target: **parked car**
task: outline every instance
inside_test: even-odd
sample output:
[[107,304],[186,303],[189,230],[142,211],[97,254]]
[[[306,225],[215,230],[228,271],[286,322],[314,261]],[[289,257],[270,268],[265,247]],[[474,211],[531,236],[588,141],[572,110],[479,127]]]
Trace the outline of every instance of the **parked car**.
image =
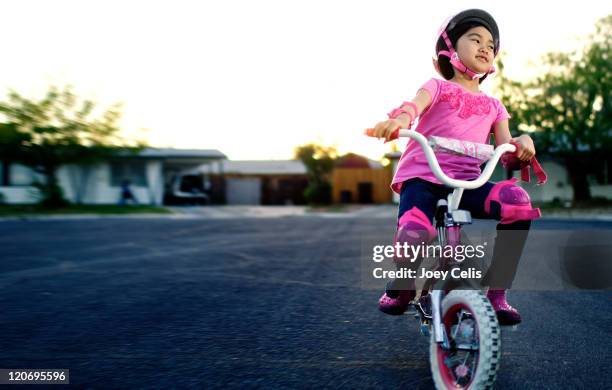
[[166,186],[164,200],[164,204],[173,205],[205,205],[210,204],[210,182],[208,175],[200,173],[188,173],[186,174],[175,174]]

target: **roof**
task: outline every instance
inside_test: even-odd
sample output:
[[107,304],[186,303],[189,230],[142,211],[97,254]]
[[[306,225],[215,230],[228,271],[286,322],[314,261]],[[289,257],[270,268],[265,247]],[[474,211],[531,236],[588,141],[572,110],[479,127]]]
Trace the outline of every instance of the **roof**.
[[306,168],[302,162],[298,160],[252,160],[232,161],[228,160],[223,162],[223,173],[248,174],[298,174],[302,175],[307,173]]
[[137,155],[140,157],[175,158],[202,158],[221,159],[225,159],[228,157],[221,152],[215,149],[184,149],[162,148],[145,148]]
[[337,160],[335,164],[336,168],[369,168],[370,166],[367,158],[353,153],[350,153],[346,155],[341,157]]
[[376,169],[384,167],[380,162],[366,158],[366,157],[353,153],[348,153],[337,160],[335,167],[338,168],[372,168]]

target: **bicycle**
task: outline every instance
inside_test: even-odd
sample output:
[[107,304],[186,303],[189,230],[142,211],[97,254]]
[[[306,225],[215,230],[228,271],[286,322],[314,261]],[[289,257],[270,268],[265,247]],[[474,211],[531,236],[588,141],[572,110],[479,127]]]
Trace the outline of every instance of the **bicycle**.
[[[501,355],[501,329],[492,305],[482,290],[466,290],[450,289],[447,282],[437,281],[427,296],[421,296],[416,305],[421,324],[421,335],[430,336],[430,367],[435,386],[439,389],[485,389],[492,388],[498,371]],[[473,189],[481,187],[489,180],[496,165],[504,153],[513,153],[517,148],[511,144],[503,144],[494,149],[489,145],[471,143],[457,140],[468,155],[479,147],[490,147],[492,152],[488,157],[488,161],[480,176],[474,181],[459,180],[448,177],[441,169],[434,152],[427,139],[421,134],[413,130],[400,129],[396,135],[400,137],[407,137],[417,142],[423,149],[429,165],[436,178],[454,190],[447,198],[438,200],[434,219],[437,233],[437,244],[441,247],[461,245],[461,226],[472,223],[470,211],[458,209],[464,189]],[[453,259],[439,259],[438,266],[447,267],[453,264]],[[372,129],[367,129],[365,134],[372,136]],[[430,309],[423,301],[430,300]]]

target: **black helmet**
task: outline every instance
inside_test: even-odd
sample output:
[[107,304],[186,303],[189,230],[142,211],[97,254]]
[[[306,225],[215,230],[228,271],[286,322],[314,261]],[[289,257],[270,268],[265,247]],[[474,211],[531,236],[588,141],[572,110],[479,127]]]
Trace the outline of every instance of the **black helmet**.
[[[493,66],[485,73],[477,73],[467,67],[461,60],[455,50],[454,46],[460,37],[471,28],[478,26],[482,26],[490,32],[493,38],[494,44],[494,56],[497,56],[500,47],[499,38],[499,32],[497,24],[491,15],[484,10],[476,9],[470,9],[461,12],[447,19],[443,24],[439,30],[436,45],[436,55],[438,60],[434,60],[434,65],[440,74],[448,79],[452,76],[453,72],[450,66],[469,76],[473,79],[477,78],[482,82],[487,76],[496,70]],[[439,62],[440,56],[449,57],[443,62]]]
[[[496,22],[492,16],[486,11],[479,9],[470,9],[461,12],[448,19],[441,27],[438,36],[438,40],[442,39],[442,32],[446,31],[451,40],[456,42],[456,40],[466,31],[462,31],[462,26],[473,25],[480,25],[486,28],[492,35],[494,43],[494,53],[496,56],[499,51],[500,45],[499,30]],[[461,31],[458,35],[457,33]]]

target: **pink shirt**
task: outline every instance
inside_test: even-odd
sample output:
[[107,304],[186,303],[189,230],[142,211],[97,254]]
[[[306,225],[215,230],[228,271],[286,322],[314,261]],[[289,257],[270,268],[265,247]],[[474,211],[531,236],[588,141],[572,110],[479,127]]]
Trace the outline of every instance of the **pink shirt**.
[[[443,80],[431,79],[420,88],[426,90],[430,95],[432,99],[431,105],[421,113],[418,125],[415,130],[427,137],[433,135],[479,143],[489,143],[489,135],[496,123],[510,117],[505,107],[500,101],[481,92],[477,93],[471,92],[458,84]],[[441,184],[431,171],[421,147],[414,141],[410,141],[400,159],[391,184],[393,191],[400,193],[402,182],[408,179],[417,177],[434,183]],[[480,162],[476,158],[444,153],[436,153],[441,168],[446,175],[452,178],[463,180],[474,180],[480,175]]]

